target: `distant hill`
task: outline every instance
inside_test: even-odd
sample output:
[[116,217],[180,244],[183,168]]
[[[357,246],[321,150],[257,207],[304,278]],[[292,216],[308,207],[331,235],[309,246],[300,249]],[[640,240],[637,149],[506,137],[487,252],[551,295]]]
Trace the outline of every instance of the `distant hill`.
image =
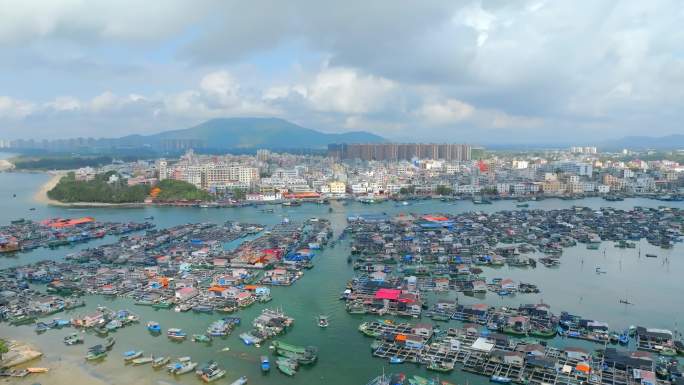
[[107,139],[108,144],[112,146],[130,146],[135,147],[142,146],[156,148],[168,148],[181,143],[195,143],[193,147],[213,149],[217,150],[266,148],[267,149],[324,149],[331,143],[374,143],[386,141],[382,137],[367,132],[325,133],[302,127],[282,119],[274,118],[219,118],[210,120],[193,127],[165,132],[147,136],[133,135],[116,139]]
[[684,149],[684,135],[678,134],[660,137],[638,136],[630,136],[615,140],[607,141],[601,144],[599,148],[604,149],[613,150],[625,148],[630,149]]

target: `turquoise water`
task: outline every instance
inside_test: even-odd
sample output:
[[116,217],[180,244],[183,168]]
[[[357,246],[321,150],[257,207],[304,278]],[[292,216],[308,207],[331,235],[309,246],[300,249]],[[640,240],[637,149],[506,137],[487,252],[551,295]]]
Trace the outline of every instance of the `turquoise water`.
[[[408,374],[429,374],[413,364],[389,368],[386,362],[372,357],[369,345],[372,341],[357,331],[359,323],[375,317],[347,315],[338,296],[353,273],[347,262],[348,245],[343,243],[317,254],[314,268],[292,287],[273,288],[273,301],[267,305],[259,304],[235,314],[243,319],[243,324],[231,336],[207,346],[187,341],[181,344],[170,342],[165,336],[153,337],[146,332],[144,323],[149,320],[159,321],[163,328],[182,327],[189,333],[201,333],[218,315],[181,314],[137,306],[124,299],[108,300],[101,297],[87,297],[88,310],[102,304],[116,309],[128,308],[141,316],[142,324],[119,330],[114,334],[117,340],[113,353],[99,365],[83,363],[85,349],[99,341],[99,337],[87,335],[85,346],[65,347],[60,340],[71,330],[53,331],[37,336],[30,327],[15,328],[0,324],[0,335],[35,342],[46,353],[44,361],[66,360],[77,363],[101,378],[115,384],[122,384],[137,380],[152,384],[169,383],[199,384],[193,374],[175,380],[162,371],[156,372],[150,367],[125,367],[119,356],[125,350],[141,349],[148,353],[178,356],[190,355],[200,363],[214,358],[229,371],[227,377],[217,383],[229,383],[241,375],[248,375],[251,384],[364,384],[384,369],[400,370]],[[504,297],[490,295],[480,298],[458,296],[459,301],[466,303],[484,302],[499,306],[542,301],[550,304],[554,312],[566,310],[609,322],[615,329],[634,324],[674,329],[684,322],[684,310],[678,297],[681,293],[684,268],[681,243],[670,250],[659,249],[641,242],[642,255],[652,251],[662,258],[638,258],[636,249],[618,249],[607,243],[593,251],[578,247],[565,250],[559,268],[484,268],[486,278],[507,277],[537,284],[542,290],[541,294]],[[163,227],[184,223],[205,221],[220,223],[229,220],[270,225],[287,218],[296,220],[317,217],[329,217],[337,235],[344,228],[348,214],[374,212],[454,213],[477,210],[488,212],[513,208],[515,202],[502,201],[476,206],[469,202],[452,203],[429,201],[398,207],[391,203],[369,205],[332,203],[333,213],[328,213],[328,206],[311,204],[290,208],[274,207],[274,214],[265,214],[254,208],[223,209],[168,208],[120,209],[74,209],[40,206],[32,201],[33,194],[49,177],[43,174],[0,173],[0,223],[21,217],[37,219],[91,215],[100,220],[125,221],[142,221],[144,217],[152,215],[156,224]],[[267,344],[259,348],[243,346],[236,335],[248,329],[251,320],[265,307],[281,306],[296,319],[294,327],[281,339],[287,342],[320,346],[319,362],[310,368],[303,368],[291,379],[274,370],[263,376],[258,367],[258,357],[267,353]],[[664,202],[640,199],[611,202],[593,198],[579,201],[547,200],[530,203],[530,208],[552,209],[580,205],[596,208],[610,206],[628,209],[634,206],[658,207]],[[10,257],[0,257],[0,268],[46,259],[59,259],[81,247],[89,247],[97,243],[54,250],[40,249]],[[488,379],[455,371],[443,378],[455,383],[486,383]],[[330,315],[330,328],[317,328],[315,317],[321,313]],[[628,297],[636,306],[619,305],[617,299]],[[595,275],[596,265],[609,272],[604,275]],[[594,346],[572,340],[571,345]],[[567,341],[555,340],[551,344],[561,346]],[[665,256],[669,257],[670,264],[662,264]],[[231,347],[230,352],[221,352],[222,347]],[[680,201],[671,205],[684,207]],[[113,237],[98,242],[112,242]],[[82,307],[77,313],[87,312]]]

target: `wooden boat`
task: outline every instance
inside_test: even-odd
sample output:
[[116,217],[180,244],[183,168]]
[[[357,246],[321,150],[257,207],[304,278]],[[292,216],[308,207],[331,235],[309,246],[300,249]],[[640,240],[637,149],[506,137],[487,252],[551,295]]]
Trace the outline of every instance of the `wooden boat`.
[[90,361],[94,361],[98,360],[103,359],[107,356],[107,352],[104,350],[97,350],[95,351],[89,351],[85,358],[86,360]]
[[242,376],[236,380],[235,381],[230,384],[232,385],[242,385],[246,384],[248,380],[246,376]]
[[154,321],[149,321],[147,324],[147,330],[152,333],[159,333],[161,332],[161,328],[159,323]]
[[261,356],[260,359],[260,367],[263,372],[267,372],[270,371],[270,362],[268,357],[266,356]]
[[39,367],[30,367],[25,369],[30,373],[47,373],[49,370],[49,368]]
[[151,357],[142,357],[134,359],[131,361],[133,365],[142,365],[146,364],[151,363],[154,361],[154,357],[150,356]]
[[167,337],[172,340],[176,341],[180,341],[184,340],[187,336],[187,334],[181,329],[175,328],[171,328],[167,330]]
[[124,361],[128,362],[138,358],[142,356],[143,355],[143,351],[135,351],[131,350],[123,353],[123,357]]
[[212,341],[211,337],[208,336],[203,334],[194,334],[192,337],[193,342],[204,343],[208,343]]
[[73,345],[83,343],[84,340],[82,336],[81,336],[77,333],[72,333],[64,338],[64,343],[67,345]]
[[167,366],[167,370],[172,374],[176,375],[180,375],[188,373],[192,371],[197,367],[197,363],[189,361],[189,357],[188,360],[184,361],[179,359],[179,362],[174,363]]
[[210,361],[202,368],[197,370],[196,373],[199,377],[203,381],[208,383],[213,382],[225,376],[226,371],[218,367],[218,364],[214,361]]
[[160,368],[168,364],[170,360],[170,358],[165,356],[160,356],[162,357],[157,357],[153,360],[152,365],[153,368]]

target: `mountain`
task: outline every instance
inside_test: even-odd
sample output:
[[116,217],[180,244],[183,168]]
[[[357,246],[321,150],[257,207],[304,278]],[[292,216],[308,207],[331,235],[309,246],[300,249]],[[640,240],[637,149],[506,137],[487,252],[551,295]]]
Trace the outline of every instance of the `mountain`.
[[324,149],[331,143],[374,143],[386,141],[381,137],[367,132],[325,133],[302,127],[282,119],[274,118],[216,118],[186,129],[173,130],[147,136],[133,135],[117,139],[110,140],[110,145],[129,146],[169,147],[183,143],[195,143],[194,147],[225,150],[230,149],[253,149],[257,148],[276,149]]
[[615,140],[606,141],[600,145],[600,149],[617,150],[625,148],[637,150],[638,149],[680,149],[684,148],[684,135],[680,134],[676,134],[660,137],[638,136],[630,136]]

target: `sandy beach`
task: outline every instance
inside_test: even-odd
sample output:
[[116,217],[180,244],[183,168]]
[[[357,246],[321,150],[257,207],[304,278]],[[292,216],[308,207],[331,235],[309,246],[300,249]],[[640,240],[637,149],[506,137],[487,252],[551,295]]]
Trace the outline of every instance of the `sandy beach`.
[[5,171],[10,170],[14,168],[14,164],[5,159],[0,159],[0,171]]
[[47,182],[43,184],[40,188],[34,195],[34,201],[47,205],[51,205],[66,206],[67,204],[54,200],[50,199],[47,194],[50,190],[56,186],[59,181],[66,173],[60,172],[55,172],[53,173],[48,173],[52,176]]

